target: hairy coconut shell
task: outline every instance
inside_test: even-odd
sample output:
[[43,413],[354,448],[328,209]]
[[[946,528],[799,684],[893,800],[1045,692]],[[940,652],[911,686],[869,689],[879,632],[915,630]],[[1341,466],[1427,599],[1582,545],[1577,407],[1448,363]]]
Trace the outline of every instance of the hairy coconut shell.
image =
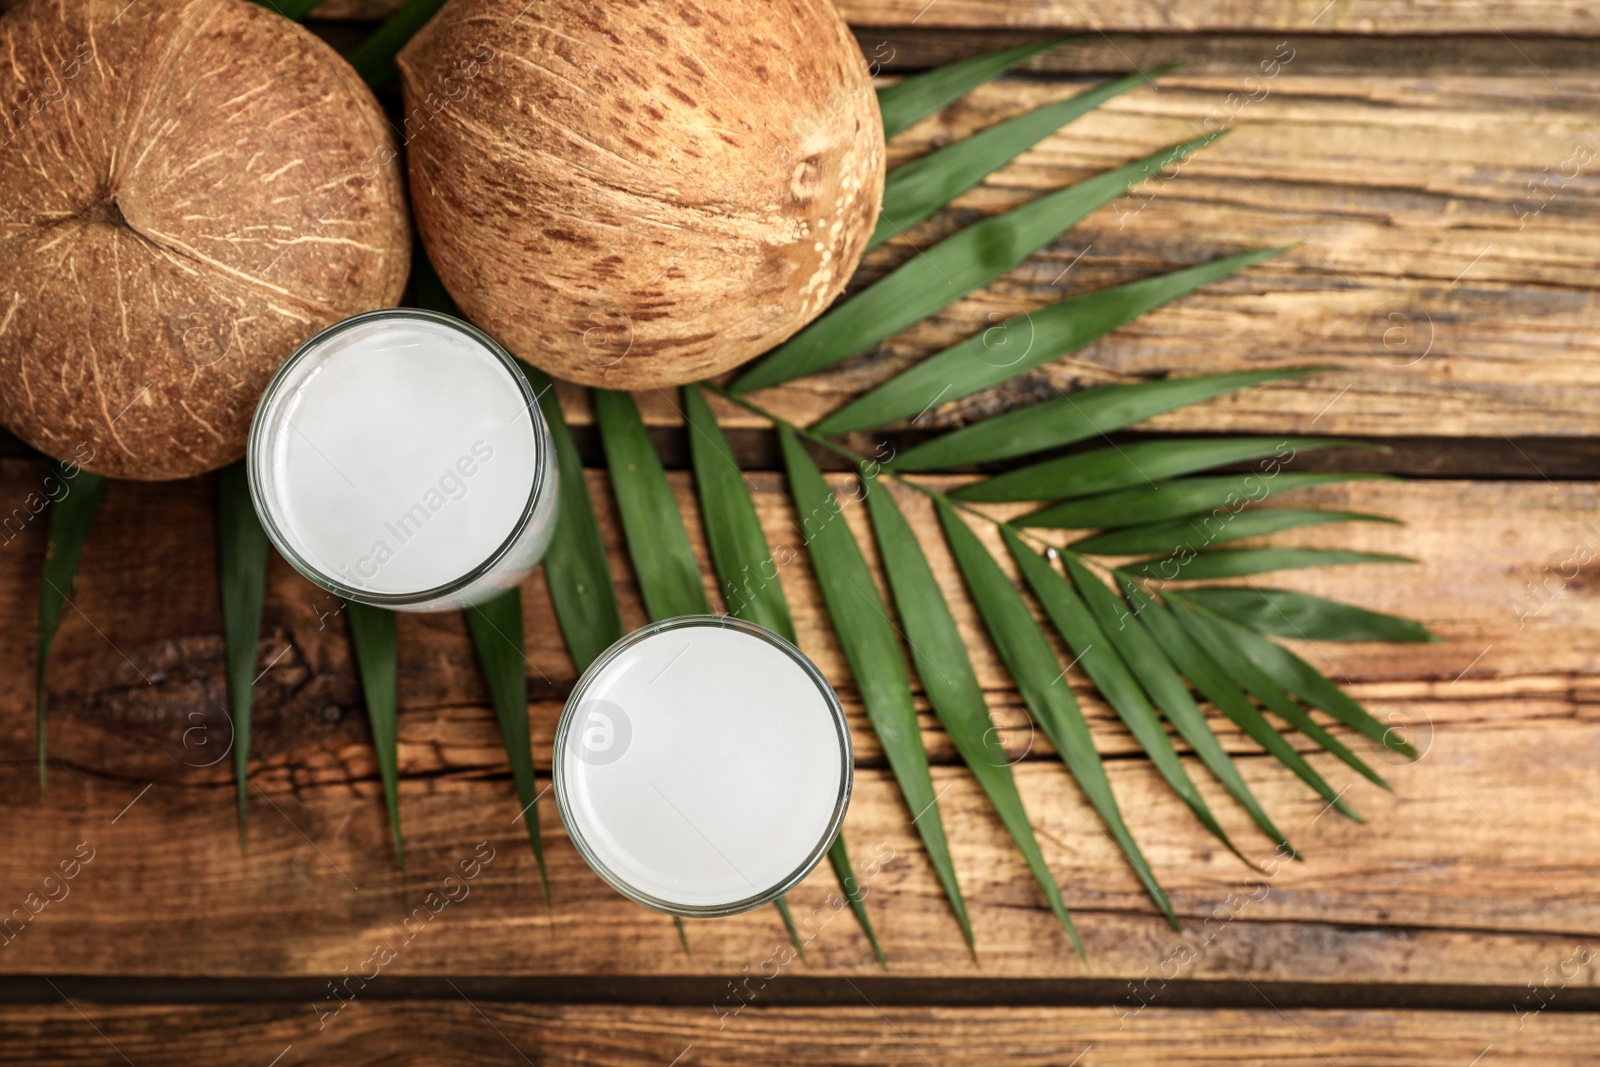
[[829,305],[846,284],[867,243],[881,202],[885,150],[875,96],[862,54],[829,0],[684,0],[678,2],[559,0],[452,0],[398,56],[407,112],[408,166],[418,230],[443,283],[467,315],[521,357],[562,378],[613,388],[636,389],[691,381],[733,367],[783,341]]
[[409,269],[409,230],[394,137],[371,94],[343,59],[307,31],[263,7],[237,0],[29,0],[0,19],[0,340],[0,421],[39,450],[110,476],[145,479],[176,478],[219,467],[243,454],[250,417],[269,377],[300,343],[334,320],[399,301]]

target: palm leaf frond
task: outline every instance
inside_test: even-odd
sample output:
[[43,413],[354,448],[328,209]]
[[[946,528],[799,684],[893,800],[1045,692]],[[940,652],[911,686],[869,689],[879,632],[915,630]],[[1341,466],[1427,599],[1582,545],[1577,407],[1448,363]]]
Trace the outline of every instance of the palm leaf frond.
[[38,773],[41,795],[45,792],[47,778],[46,706],[46,676],[49,654],[66,605],[71,603],[68,596],[87,537],[107,488],[107,478],[52,460],[47,468],[44,490],[52,499],[45,557],[41,577],[35,688]]
[[1328,472],[1252,471],[1240,474],[1205,476],[1156,481],[1147,485],[1077,498],[1047,507],[1014,520],[1014,525],[1043,528],[1102,529],[1139,525],[1217,510],[1235,511],[1248,505],[1260,503],[1275,495],[1309,487],[1355,480],[1396,480],[1387,475]]
[[218,513],[219,569],[229,705],[233,730],[233,750],[240,842],[245,847],[247,831],[247,779],[252,720],[253,691],[268,558],[268,539],[253,505],[244,460],[222,469],[218,474]]
[[1165,891],[1161,888],[1126,825],[1087,726],[1062,668],[1021,596],[981,542],[951,507],[940,502],[937,511],[948,543],[989,634],[1028,707],[1110,833],[1111,839],[1175,930],[1178,922]]
[[877,98],[886,139],[892,138],[912,125],[948,105],[979,86],[1034,56],[1054,48],[1073,39],[1065,38],[1023,45],[946,65],[924,73],[907,77],[895,84],[878,91]]
[[881,483],[868,486],[867,501],[880,556],[919,678],[937,717],[993,806],[1044,893],[1049,906],[1081,955],[1085,951],[1034,835],[1012,773],[1011,762],[999,742],[989,707],[958,629],[916,536],[886,488]]
[[[1077,590],[1052,569],[1043,557],[1029,550],[1017,536],[1005,530],[1007,546],[1041,606],[1074,655],[1075,660],[1128,729],[1162,777],[1208,831],[1243,862],[1251,863],[1224,832],[1184,769],[1177,752],[1133,672],[1147,678],[1155,670],[1150,650],[1131,641],[1133,629],[1104,610],[1109,593],[1080,568],[1071,571]],[[1205,739],[1210,733],[1202,718],[1182,719],[1189,731]],[[1188,710],[1179,705],[1180,718]],[[1069,555],[1067,564],[1076,565]],[[1230,760],[1224,770],[1232,770]]]
[[384,792],[395,853],[402,871],[405,863],[401,831],[398,794],[397,719],[398,710],[396,620],[392,610],[349,601],[345,604],[345,613],[354,651]]
[[381,90],[394,82],[398,76],[395,58],[398,52],[442,7],[446,0],[409,0],[346,57],[358,75],[375,91]]
[[881,743],[938,878],[957,917],[970,949],[974,942],[966,907],[958,884],[917,721],[909,680],[896,632],[855,539],[842,513],[843,506],[791,428],[780,427],[778,435],[793,497],[823,600],[871,723]]
[[1132,555],[1148,553],[1179,553],[1294,529],[1345,522],[1370,522],[1398,524],[1397,520],[1381,515],[1324,509],[1273,508],[1269,509],[1235,510],[1218,509],[1207,515],[1121,528],[1074,541],[1070,547],[1079,552],[1106,555]]
[[874,248],[902,230],[923,220],[1068,123],[1126,91],[1150,83],[1152,79],[1175,68],[1171,65],[1106,82],[1065,100],[1043,106],[927,154],[890,171],[886,177],[880,216],[867,248]]
[[1191,638],[1166,605],[1156,600],[1129,580],[1123,579],[1123,591],[1135,608],[1136,617],[1147,626],[1160,648],[1182,675],[1195,685],[1196,690],[1328,803],[1355,822],[1363,821],[1342,797],[1266,719],[1221,666]]
[[[700,389],[691,385],[683,390],[685,419],[688,426],[691,454],[709,548],[728,613],[770,629],[794,645],[797,641],[793,620],[772,555],[744,477]],[[830,858],[848,897],[853,891],[852,908],[880,964],[885,962],[851,866],[841,831],[830,848]],[[775,902],[797,951],[804,959],[804,945],[784,897]]]
[[1124,569],[1131,573],[1168,580],[1204,580],[1248,576],[1298,568],[1375,563],[1415,563],[1415,558],[1405,556],[1338,550],[1279,548],[1224,549],[1150,559],[1127,565]]
[[[1081,390],[984,419],[916,445],[895,456],[891,465],[898,471],[941,470],[1002,460],[1062,447],[1119,430],[1161,414],[1255,386],[1320,373],[1322,369],[1313,367],[1161,379]],[[1089,521],[1083,527],[1114,524]]]
[[489,692],[496,719],[512,772],[514,786],[521,806],[522,818],[537,862],[547,906],[551,898],[537,810],[538,793],[531,746],[521,590],[513,586],[487,601],[465,609],[470,634]]
[[865,290],[833,308],[762,359],[729,387],[737,394],[765,388],[824,369],[857,354],[1004,275],[1089,213],[1165,167],[1182,161],[1220,136],[1209,134],[1169,148],[1036,199],[1020,207],[969,226],[912,259]]
[[1334,448],[1381,449],[1363,442],[1339,438],[1187,437],[1106,447],[1047,460],[965,485],[949,494],[956,499],[979,502],[1046,501],[1103,493],[1226,465],[1273,457],[1284,462],[1298,453]]
[[1283,251],[1275,248],[1242,253],[1197,266],[1060,301],[1041,309],[1025,312],[986,329],[926,359],[827,416],[815,427],[819,432],[835,434],[887,424],[987,389],[1078,349],[1177,297],[1254,265]]
[[1253,587],[1200,588],[1185,590],[1184,598],[1217,614],[1259,632],[1287,638],[1305,640],[1430,642],[1436,640],[1426,628],[1412,621],[1300,592]]

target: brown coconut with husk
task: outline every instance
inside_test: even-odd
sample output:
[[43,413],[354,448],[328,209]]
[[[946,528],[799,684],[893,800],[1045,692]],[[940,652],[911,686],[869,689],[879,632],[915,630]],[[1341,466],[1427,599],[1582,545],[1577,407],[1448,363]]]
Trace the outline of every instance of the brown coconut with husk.
[[102,474],[135,479],[177,478],[213,469],[243,455],[250,418],[269,377],[297,346],[323,327],[353,313],[398,302],[409,270],[409,230],[395,140],[372,95],[342,58],[304,29],[263,7],[236,0],[27,0],[0,23],[0,385],[0,421],[34,447]]
[[699,379],[741,364],[792,335],[840,294],[866,246],[881,202],[885,152],[881,124],[865,59],[829,0],[722,0],[592,3],[587,0],[452,0],[400,53],[413,210],[424,245],[445,286],[466,314],[515,353],[559,377],[620,390],[656,387]]

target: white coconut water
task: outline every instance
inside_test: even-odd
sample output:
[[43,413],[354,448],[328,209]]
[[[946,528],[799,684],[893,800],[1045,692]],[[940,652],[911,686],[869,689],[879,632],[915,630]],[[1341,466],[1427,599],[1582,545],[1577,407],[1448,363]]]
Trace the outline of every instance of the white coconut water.
[[278,373],[258,412],[251,440],[252,489],[267,530],[288,559],[314,581],[354,599],[412,609],[441,609],[481,600],[520,579],[544,551],[554,524],[555,478],[547,432],[521,374],[479,334],[450,318],[390,310],[348,320],[314,339]]
[[575,691],[565,714],[555,755],[557,795],[571,838],[598,872],[621,891],[643,902],[689,914],[737,910],[767,902],[805,875],[830,846],[848,801],[851,767],[848,730],[828,685],[798,651],[758,627],[710,616],[671,620],[625,639],[596,661]]

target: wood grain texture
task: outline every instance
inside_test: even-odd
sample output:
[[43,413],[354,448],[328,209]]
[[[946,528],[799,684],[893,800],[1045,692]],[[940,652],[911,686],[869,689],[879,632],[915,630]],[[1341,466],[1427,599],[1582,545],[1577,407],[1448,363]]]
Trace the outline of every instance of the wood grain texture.
[[[1590,8],[1547,0],[1436,0],[1420,5],[1396,0],[1267,0],[1232,4],[1217,0],[1175,6],[1154,0],[1120,4],[1114,0],[909,0],[840,0],[837,6],[848,22],[855,26],[965,29],[1001,27],[1073,32],[1218,32],[1269,33],[1290,30],[1331,34],[1545,34],[1578,37],[1600,36],[1600,22]],[[399,8],[403,0],[326,0],[312,13],[315,19],[365,19],[383,17]]]
[[[1114,334],[996,389],[935,408],[916,421],[919,431],[938,430],[1077,388],[1159,376],[1281,366],[1334,365],[1342,370],[1197,406],[1144,424],[1158,430],[1431,434],[1500,439],[1507,435],[1588,433],[1600,395],[1599,359],[1585,322],[1594,314],[1597,290],[1587,265],[1600,234],[1600,129],[1592,125],[1600,84],[1590,73],[1566,77],[1555,88],[1506,46],[1507,74],[1476,77],[1319,75],[1316,42],[1308,42],[1269,80],[1249,61],[1229,73],[1169,74],[1159,88],[1131,92],[1067,127],[941,214],[870,254],[857,288],[970,222],[1225,122],[1235,129],[1169,177],[1156,179],[1100,210],[1007,277],[832,371],[757,397],[793,421],[809,422],[934,351],[986,330],[996,345],[1026,346],[1028,324],[998,325],[1053,301],[1255,247],[1293,244],[1283,255],[1149,314]],[[890,165],[1082,88],[1082,83],[1012,80],[991,84],[895,141]],[[643,401],[646,417],[659,425],[678,421],[673,398],[658,394]],[[718,409],[734,426],[760,423],[747,413]],[[1278,44],[1263,39],[1256,62],[1272,62]]]
[[1461,1067],[1492,1048],[1488,1063],[1564,1067],[1590,1063],[1600,1027],[1593,1015],[1548,1015],[1521,1029],[1510,1014],[1242,1010],[1185,1012],[1152,1010],[1125,1024],[1105,1009],[876,1009],[869,1004],[829,1009],[751,1009],[723,1020],[710,1009],[524,1005],[482,1001],[384,1003],[356,1000],[322,1026],[309,1005],[205,1007],[114,1007],[85,1004],[0,1008],[0,1062],[120,1062],[119,1054],[140,1067],[206,1063],[217,1067],[337,1063],[352,1067],[397,1063],[566,1067],[659,1067],[674,1062],[701,1067],[776,1062],[817,1067],[860,1063],[870,1047],[871,1062],[889,1067],[949,1067],[1011,1063],[1108,1067],[1156,1062],[1191,1067]]
[[[41,801],[31,785],[30,631],[14,626],[0,635],[0,727],[6,740],[0,800],[8,844],[0,901],[18,907],[82,841],[95,851],[62,901],[45,906],[4,948],[8,973],[317,976],[361,963],[377,941],[400,939],[394,974],[725,974],[760,964],[784,939],[768,910],[690,928],[693,956],[681,954],[671,922],[607,891],[566,842],[552,804],[541,805],[556,906],[546,914],[494,726],[459,616],[404,618],[401,628],[401,794],[413,909],[482,841],[495,853],[468,896],[408,933],[347,647],[334,607],[280,564],[272,573],[261,649],[250,858],[240,858],[232,819],[208,488],[204,482],[115,488],[86,553],[52,671],[51,792]],[[1570,814],[1593,805],[1600,748],[1589,681],[1600,625],[1589,568],[1562,565],[1600,538],[1585,522],[1600,503],[1600,486],[1437,482],[1324,488],[1320,502],[1402,515],[1410,527],[1307,532],[1297,543],[1402,551],[1428,561],[1418,567],[1311,571],[1281,583],[1420,618],[1449,641],[1437,646],[1321,646],[1315,650],[1379,715],[1407,728],[1426,755],[1416,764],[1389,765],[1368,746],[1397,793],[1353,783],[1349,797],[1371,824],[1349,824],[1227,730],[1250,784],[1310,859],[1256,878],[1210,841],[1142,759],[1111,758],[1110,774],[1129,821],[1187,924],[1181,940],[1167,933],[1060,767],[1030,735],[917,500],[904,498],[1000,713],[1024,800],[1088,945],[1095,975],[1144,980],[1181,957],[1182,977],[1523,985],[1600,937],[1600,913],[1591,896],[1598,831]],[[846,833],[869,882],[869,904],[896,975],[1056,976],[1085,974],[968,774],[925,716],[941,803],[977,934],[981,970],[970,959],[847,685],[862,763]],[[816,973],[873,974],[869,949],[819,873],[790,897],[804,928],[816,931],[807,966]],[[537,582],[526,597],[536,756],[541,767],[571,671]],[[30,525],[0,552],[0,614],[19,619],[31,604],[42,532]],[[803,645],[835,679],[843,676],[803,563],[781,571]],[[794,535],[777,476],[755,474],[758,508],[773,541]],[[1096,742],[1110,757],[1129,754],[1128,742],[1103,708],[1087,704]],[[1208,795],[1233,833],[1263,860],[1268,850],[1214,789]],[[1,464],[9,493],[40,473],[37,464]],[[626,620],[643,618],[634,590],[621,583]],[[620,551],[610,508],[601,508],[611,553]],[[1337,788],[1355,777],[1318,756]],[[1596,984],[1587,965],[1568,984]],[[673,476],[689,517],[686,478]]]

